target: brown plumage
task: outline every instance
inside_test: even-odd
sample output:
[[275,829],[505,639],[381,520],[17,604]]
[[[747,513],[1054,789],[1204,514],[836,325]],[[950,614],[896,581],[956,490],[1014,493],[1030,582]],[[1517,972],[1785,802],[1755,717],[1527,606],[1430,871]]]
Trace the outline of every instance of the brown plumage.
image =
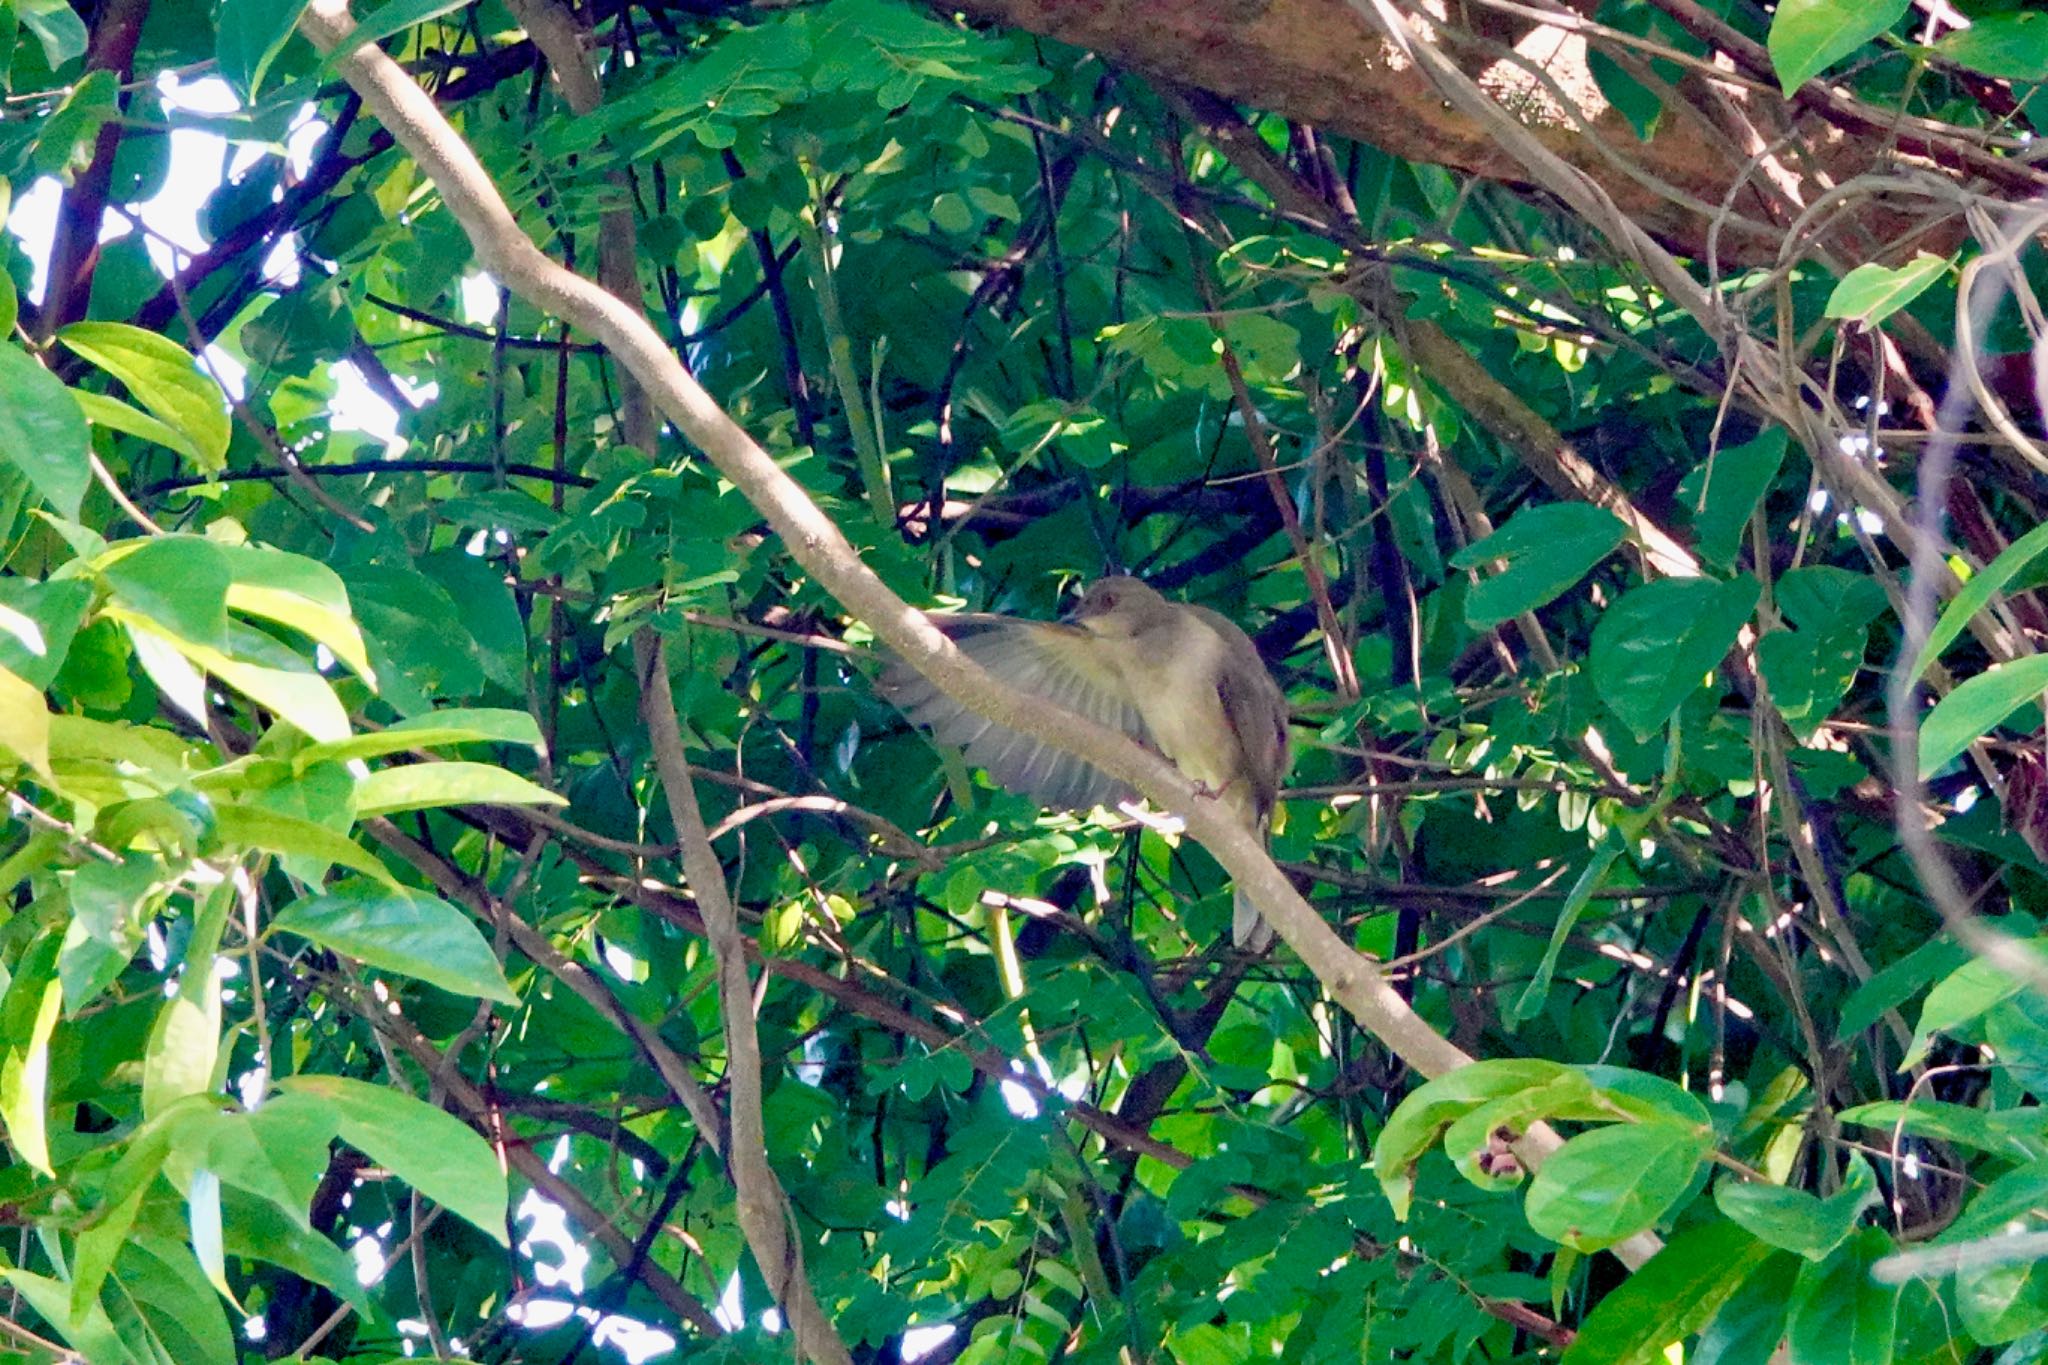
[[[1135,578],[1109,577],[1092,584],[1067,620],[1053,623],[984,613],[932,617],[966,655],[1006,683],[1151,745],[1261,837],[1265,836],[1290,759],[1286,701],[1248,636],[1229,619],[1207,608],[1171,602]],[[882,672],[881,691],[942,742],[956,745],[999,784],[1055,807],[1081,810],[1131,799],[1130,789],[1079,758],[984,719],[956,703],[898,661]],[[1241,892],[1234,902],[1233,940],[1254,953],[1271,943],[1271,930]]]

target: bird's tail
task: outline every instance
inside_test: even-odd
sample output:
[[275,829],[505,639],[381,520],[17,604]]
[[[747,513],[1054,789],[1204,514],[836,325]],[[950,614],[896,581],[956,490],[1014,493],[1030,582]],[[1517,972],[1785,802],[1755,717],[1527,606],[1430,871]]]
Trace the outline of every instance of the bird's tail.
[[[1275,934],[1246,890],[1239,888],[1234,891],[1232,937],[1235,948],[1251,954],[1263,954],[1273,942]],[[1270,813],[1249,808],[1251,802],[1246,802],[1238,811],[1264,843],[1270,832]]]
[[1233,943],[1240,950],[1253,954],[1263,954],[1271,944],[1275,934],[1245,890],[1239,889],[1234,892],[1233,911]]

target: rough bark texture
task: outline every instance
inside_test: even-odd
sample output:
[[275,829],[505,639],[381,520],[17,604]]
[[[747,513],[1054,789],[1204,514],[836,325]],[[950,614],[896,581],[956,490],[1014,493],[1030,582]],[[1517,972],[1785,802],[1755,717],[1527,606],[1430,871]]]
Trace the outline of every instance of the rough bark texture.
[[[1852,115],[1805,109],[1750,81],[1689,76],[1677,87],[1689,105],[1671,108],[1648,143],[1603,99],[1588,72],[1584,39],[1556,28],[1532,27],[1514,43],[1520,65],[1495,40],[1516,35],[1482,23],[1463,33],[1440,28],[1438,36],[1473,76],[1540,135],[1554,153],[1590,174],[1635,221],[1684,256],[1707,257],[1714,220],[1727,209],[1712,249],[1727,266],[1775,260],[1789,215],[1829,186],[1898,164],[1912,140],[1856,135],[1842,126]],[[942,7],[1095,51],[1106,59],[1159,79],[1204,88],[1235,101],[1370,143],[1391,155],[1528,188],[1522,169],[1479,125],[1448,107],[1427,80],[1393,56],[1344,0],[969,0]],[[1871,207],[1855,220],[1834,225],[1843,255],[1875,258],[1909,220]],[[1767,155],[1776,145],[1799,148],[1804,161],[1790,165]],[[1940,243],[1922,236],[1918,245],[1941,251]]]

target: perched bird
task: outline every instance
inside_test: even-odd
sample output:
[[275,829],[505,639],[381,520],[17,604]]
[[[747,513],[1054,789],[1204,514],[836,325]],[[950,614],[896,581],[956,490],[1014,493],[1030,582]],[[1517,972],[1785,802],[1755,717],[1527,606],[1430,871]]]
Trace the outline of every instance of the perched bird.
[[[937,615],[930,619],[973,660],[1002,681],[1153,747],[1263,839],[1290,761],[1286,698],[1241,628],[1214,610],[1170,601],[1137,579],[1119,576],[1096,581],[1065,620],[1049,622],[991,614]],[[1082,810],[1132,799],[1131,790],[1084,760],[975,715],[898,660],[883,670],[880,691],[942,742],[958,746],[1001,785],[1054,807]],[[1269,945],[1273,932],[1241,891],[1234,901],[1233,941],[1254,953]]]

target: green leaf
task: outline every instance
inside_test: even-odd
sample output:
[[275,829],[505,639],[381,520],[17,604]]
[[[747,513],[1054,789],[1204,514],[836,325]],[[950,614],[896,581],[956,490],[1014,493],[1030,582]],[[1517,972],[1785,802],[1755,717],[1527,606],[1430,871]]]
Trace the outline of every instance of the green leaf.
[[1794,1254],[1776,1251],[1757,1267],[1701,1331],[1695,1350],[1686,1357],[1686,1365],[1768,1365],[1782,1340],[1791,1296],[1804,1261]]
[[[103,1182],[100,1203],[76,1234],[71,1309],[76,1316],[97,1299],[100,1285],[132,1230],[146,1194],[162,1167],[170,1142],[170,1129],[182,1110],[145,1121],[128,1139],[127,1147]],[[193,1100],[195,1107],[205,1101]]]
[[1770,1245],[1815,1260],[1825,1259],[1853,1233],[1861,1212],[1881,1199],[1874,1174],[1861,1154],[1852,1154],[1841,1190],[1824,1199],[1803,1191],[1761,1182],[1745,1182],[1726,1175],[1715,1186],[1715,1202],[1721,1212]]
[[309,745],[295,756],[294,763],[302,771],[319,762],[363,760],[400,752],[467,743],[504,743],[540,749],[543,737],[529,712],[490,708],[444,708],[396,722],[382,730],[355,735],[342,741]]
[[1886,610],[1888,603],[1881,587],[1869,576],[1829,566],[1808,566],[1787,571],[1777,583],[1777,607],[1799,628],[1773,631],[1757,642],[1758,661],[1772,700],[1796,737],[1805,743],[1819,730],[1856,681],[1868,645],[1868,623]]
[[1916,1099],[1909,1104],[1902,1101],[1878,1101],[1849,1108],[1838,1116],[1841,1122],[1870,1128],[1887,1136],[1897,1132],[1933,1138],[2012,1159],[2031,1161],[2048,1154],[2048,1111],[2033,1107],[1995,1110],[1930,1099]]
[[13,977],[0,1001],[0,1122],[4,1122],[7,1139],[20,1159],[47,1175],[53,1174],[46,1123],[51,1038],[61,1010],[62,992],[55,968],[63,934],[53,930],[44,932],[15,966]]
[[1971,619],[1988,604],[1992,597],[2034,566],[2048,550],[2048,523],[2043,523],[2011,543],[1984,568],[1969,578],[1943,611],[1911,665],[1911,676],[1917,679],[1966,630]]
[[340,1124],[332,1108],[314,1096],[278,1093],[253,1110],[229,1112],[208,1108],[191,1111],[172,1127],[165,1169],[174,1184],[184,1191],[203,1172],[273,1208],[298,1228],[309,1228],[306,1211],[326,1166],[326,1151]]
[[366,1289],[357,1278],[356,1267],[346,1252],[277,1206],[237,1188],[223,1190],[224,1234],[225,1251],[230,1255],[269,1262],[323,1287],[367,1313],[370,1305]]
[[42,692],[7,669],[0,667],[0,753],[10,753],[48,781],[51,776],[49,754],[51,715]]
[[1785,428],[1772,425],[1744,444],[1719,450],[1688,474],[1678,485],[1679,504],[1691,511],[1698,550],[1704,560],[1723,569],[1734,566],[1749,519],[1779,474],[1789,442]]
[[[122,1248],[115,1270],[116,1278],[168,1358],[182,1365],[237,1365],[236,1341],[227,1321],[221,1298],[210,1289],[210,1277],[187,1244],[152,1231],[141,1233]],[[218,1232],[218,1203],[212,1207],[214,1230]],[[216,1255],[221,1248],[215,1241],[211,1246]],[[220,1285],[225,1287],[225,1274],[219,1276]]]
[[1790,96],[1797,88],[1829,66],[1890,29],[1906,11],[1910,0],[1782,0],[1773,16],[1767,47],[1785,95]]
[[40,583],[20,577],[0,577],[0,665],[39,690],[48,688],[59,674],[94,595],[92,584],[81,577]]
[[272,918],[270,932],[289,932],[373,966],[415,977],[459,994],[516,1004],[517,999],[486,942],[469,918],[449,903],[425,893],[363,880],[353,880],[296,901]]
[[1785,571],[1774,587],[1777,608],[1801,631],[1823,632],[1865,626],[1889,610],[1889,602],[1882,587],[1871,575],[1826,565],[1809,565]]
[[341,1117],[339,1136],[425,1196],[465,1219],[503,1245],[507,1244],[506,1217],[508,1194],[505,1174],[491,1146],[473,1130],[445,1112],[395,1090],[337,1076],[302,1075],[277,1082],[280,1092],[314,1095],[330,1104]]
[[1823,310],[1826,317],[1860,322],[1872,328],[1919,296],[1951,270],[1955,259],[1920,251],[1907,264],[1892,269],[1873,262],[1857,266],[1841,279],[1831,294]]
[[16,1268],[0,1267],[0,1274],[28,1304],[92,1365],[143,1365],[123,1342],[103,1306],[95,1301],[81,1313],[71,1311],[69,1290],[63,1282]]
[[254,849],[322,864],[337,864],[388,882],[392,880],[391,874],[376,857],[340,832],[298,817],[258,806],[226,804],[216,807],[217,834],[224,847],[231,850]]
[[363,15],[345,43],[337,47],[322,64],[321,73],[326,75],[337,58],[365,43],[379,43],[384,39],[462,8],[468,0],[387,0],[387,2]]
[[183,435],[158,419],[117,398],[73,387],[69,393],[92,425],[124,433],[190,456],[189,443]]
[[1971,745],[2030,703],[2039,703],[2048,688],[2048,655],[2037,654],[1998,664],[1958,685],[1922,719],[1919,741],[1919,773],[1923,780],[1963,753]]
[[1483,578],[1468,592],[1465,605],[1466,624],[1482,630],[1541,606],[1560,596],[1623,542],[1627,528],[1610,512],[1584,502],[1537,505],[1521,511],[1495,532],[1454,555],[1449,562],[1458,569],[1476,569],[1496,561],[1506,561],[1499,572]]
[[51,508],[67,519],[75,520],[92,477],[89,460],[90,431],[82,412],[66,386],[30,355],[13,346],[0,344],[0,391],[8,397],[0,406],[0,457],[20,471]]
[[1866,1229],[1827,1260],[1803,1266],[1793,1297],[1786,1335],[1794,1362],[1838,1362],[1842,1365],[1890,1365],[1900,1289],[1872,1281],[1869,1267],[1891,1250],[1890,1239],[1877,1229]]
[[220,1056],[221,1024],[220,980],[214,966],[228,911],[234,902],[233,883],[224,881],[202,900],[188,944],[176,992],[160,1009],[148,1041],[142,1068],[143,1112],[154,1118],[185,1097],[212,1093],[216,1066]]
[[1875,1023],[1888,1010],[1895,1009],[1936,978],[1946,976],[1970,960],[1970,952],[1952,939],[1944,937],[1933,939],[1878,972],[1860,985],[1842,1006],[1836,1032],[1836,1041],[1845,1041]]
[[1539,1168],[1529,1188],[1525,1209],[1530,1226],[1538,1233],[1583,1252],[1601,1250],[1652,1226],[1683,1196],[1710,1148],[1711,1133],[1671,1123],[1620,1123],[1572,1137]]
[[[1977,1018],[1996,1005],[2018,993],[2022,983],[1986,958],[1973,958],[1943,978],[1929,993],[1905,1057],[1899,1062],[1902,1069],[1913,1067],[1923,1058],[1934,1033],[1953,1031]],[[2020,947],[2042,961],[2043,968],[2048,968],[2048,954],[2043,953],[2038,943],[2023,943]]]
[[411,810],[466,804],[534,805],[567,805],[566,799],[495,765],[462,761],[441,761],[386,767],[358,781],[354,808],[358,818]]
[[373,688],[377,680],[368,658],[363,638],[355,623],[346,586],[333,569],[308,558],[269,547],[246,545],[222,546],[233,580],[225,599],[230,610],[276,622],[300,632],[323,646]]
[[[150,619],[123,608],[109,607],[105,615],[130,629],[131,637],[142,650],[145,641],[165,648],[182,661],[214,676],[316,740],[339,740],[351,733],[348,718],[329,682],[308,667],[284,668],[247,662],[165,630]],[[159,687],[191,690],[187,684],[168,680],[159,672],[166,660],[143,658]],[[203,688],[196,697],[188,695],[182,706],[189,713],[204,714]]]
[[200,370],[192,355],[166,337],[120,322],[79,322],[59,330],[56,338],[82,357],[121,381],[135,402],[185,439],[185,451],[201,471],[210,473],[222,470],[231,430],[230,415],[219,384]]
[[2048,80],[2048,15],[2034,8],[2009,12],[1972,15],[1969,28],[1948,31],[1934,44],[1934,51],[1938,56],[1995,78],[2032,82]]
[[934,225],[943,232],[958,234],[966,233],[974,224],[974,214],[966,201],[959,193],[945,192],[935,197],[928,211]]
[[23,25],[35,36],[42,47],[45,61],[53,72],[72,60],[85,55],[90,37],[77,12],[64,0],[13,0],[13,9]]
[[1941,1235],[1944,1242],[1971,1241],[2001,1234],[2017,1223],[2031,1230],[2043,1220],[2043,1210],[2048,1210],[2048,1156],[2007,1171],[1976,1194],[1957,1218]]
[[102,67],[90,69],[68,87],[56,110],[42,121],[30,160],[33,171],[66,179],[78,174],[91,163],[99,133],[108,122],[119,117],[119,80],[113,70]]
[[1596,1305],[1561,1358],[1563,1365],[1652,1365],[1665,1359],[1665,1349],[1695,1332],[1714,1317],[1772,1251],[1734,1223],[1715,1219],[1674,1236],[1666,1246]]
[[1643,741],[1659,729],[1721,660],[1754,610],[1761,589],[1757,581],[1745,575],[1724,583],[1702,578],[1659,580],[1630,591],[1606,610],[1594,627],[1589,655],[1590,673],[1603,701]]
[[1955,1302],[1962,1324],[1972,1337],[1988,1345],[2012,1341],[2048,1324],[2048,1259],[2034,1257],[1958,1268],[1955,1278]]
[[446,588],[411,565],[359,564],[346,567],[349,592],[376,668],[382,696],[402,713],[424,713],[438,701],[475,695],[485,684],[474,638],[463,625],[464,610]]
[[245,104],[254,102],[268,69],[292,34],[306,0],[223,0],[216,21],[216,59],[221,74],[229,81]]
[[99,558],[94,566],[117,598],[138,613],[158,624],[168,633],[216,650],[226,650],[228,622],[226,601],[231,579],[227,560],[217,544],[195,535],[171,535],[117,544]]
[[1536,1059],[1501,1059],[1478,1061],[1431,1080],[1405,1098],[1389,1118],[1374,1146],[1373,1168],[1397,1218],[1406,1218],[1412,1187],[1414,1164],[1452,1123],[1484,1103],[1576,1077],[1577,1073],[1562,1064]]

